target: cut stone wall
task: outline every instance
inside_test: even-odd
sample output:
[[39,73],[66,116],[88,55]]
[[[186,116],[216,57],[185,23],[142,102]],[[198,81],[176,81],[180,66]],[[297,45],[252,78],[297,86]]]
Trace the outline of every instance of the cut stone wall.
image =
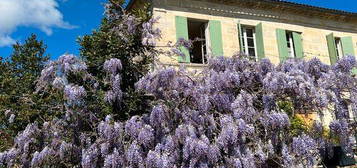
[[[177,38],[176,35],[175,16],[181,16],[194,19],[207,20],[220,20],[222,28],[222,36],[224,56],[230,57],[234,54],[239,52],[239,41],[237,24],[248,25],[254,26],[262,22],[263,29],[263,35],[265,54],[266,58],[270,59],[275,64],[280,63],[276,31],[276,29],[283,29],[302,33],[302,40],[304,55],[304,59],[310,59],[316,57],[326,64],[330,64],[326,35],[333,33],[335,37],[340,37],[351,36],[353,40],[353,45],[355,53],[357,53],[357,23],[348,22],[325,19],[315,16],[308,17],[300,15],[293,14],[288,11],[284,11],[278,12],[274,10],[251,9],[242,7],[238,5],[227,5],[222,2],[221,4],[213,3],[208,0],[193,1],[191,0],[154,0],[153,6],[153,13],[154,17],[160,17],[159,23],[155,25],[162,30],[162,38],[158,43],[159,48],[165,50],[168,48],[159,46],[165,46],[169,42],[175,43]],[[165,65],[178,67],[178,62],[177,57],[170,57],[162,55],[159,61]],[[324,116],[321,120],[326,127],[332,121],[332,117],[328,111],[324,111]],[[185,63],[186,67],[190,70],[199,70],[206,65]],[[312,113],[304,119],[319,119],[317,113]]]
[[[266,58],[268,58],[275,64],[280,63],[276,33],[276,29],[283,29],[302,33],[303,46],[305,59],[310,59],[317,56],[322,62],[330,64],[326,35],[333,33],[337,37],[352,36],[355,53],[357,53],[357,23],[352,23],[340,22],[333,20],[323,19],[317,18],[313,16],[309,17],[301,16],[292,14],[287,11],[280,12],[257,9],[250,9],[237,6],[213,3],[206,1],[178,0],[155,0],[153,4],[153,13],[155,17],[160,17],[159,23],[156,26],[162,30],[162,39],[159,41],[158,46],[165,46],[169,41],[176,42],[176,37],[175,16],[183,16],[188,18],[192,18],[204,20],[217,20],[221,21],[224,56],[230,57],[235,53],[239,52],[239,44],[237,24],[239,22],[243,25],[250,25],[254,26],[260,23],[263,25],[264,45]],[[161,62],[171,64],[177,63],[177,59],[164,56],[160,57]]]

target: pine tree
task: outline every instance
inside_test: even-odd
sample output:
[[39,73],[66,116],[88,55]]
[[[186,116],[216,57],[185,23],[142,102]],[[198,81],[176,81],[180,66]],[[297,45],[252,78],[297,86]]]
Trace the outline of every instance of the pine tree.
[[0,150],[5,147],[11,144],[11,139],[7,138],[12,135],[16,135],[19,131],[24,129],[26,125],[34,121],[43,122],[47,116],[53,114],[39,115],[46,112],[44,111],[49,109],[47,107],[43,107],[50,102],[46,102],[49,97],[53,97],[55,95],[42,95],[35,93],[36,89],[36,80],[41,74],[42,69],[44,68],[50,57],[46,52],[46,46],[43,41],[37,39],[37,35],[33,34],[27,38],[23,44],[19,42],[13,45],[13,53],[6,59],[1,59],[0,66],[0,138],[6,140],[0,143]]

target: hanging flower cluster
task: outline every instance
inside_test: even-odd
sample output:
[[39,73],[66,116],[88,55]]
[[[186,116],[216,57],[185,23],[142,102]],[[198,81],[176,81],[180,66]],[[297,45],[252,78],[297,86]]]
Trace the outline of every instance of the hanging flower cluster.
[[[323,136],[324,129],[321,123],[313,123],[313,131],[302,133],[294,137],[291,133],[291,118],[297,113],[318,112],[320,116],[324,115],[323,111],[329,111],[335,120],[328,126],[332,137],[337,139],[345,151],[350,152],[353,145],[351,137],[356,131],[349,112],[357,114],[357,79],[351,75],[351,71],[357,64],[353,56],[345,56],[334,66],[325,65],[318,58],[307,61],[299,60],[288,60],[277,66],[265,59],[255,63],[236,55],[231,58],[220,57],[210,60],[208,66],[198,74],[194,74],[182,68],[178,70],[171,68],[158,69],[143,77],[136,85],[136,90],[152,96],[150,113],[133,116],[125,121],[116,121],[112,115],[100,119],[98,113],[89,111],[87,101],[100,84],[87,70],[86,64],[75,56],[65,54],[47,65],[38,81],[38,92],[48,88],[55,89],[63,94],[64,103],[62,109],[65,113],[60,117],[39,125],[35,123],[28,125],[26,129],[14,138],[15,145],[10,149],[0,154],[0,167],[73,167],[94,168],[98,167],[113,168],[129,167],[134,168],[214,168],[218,167],[239,168],[270,167],[314,167],[323,156],[318,152],[336,140]],[[128,37],[140,33],[143,45],[153,46],[160,33],[152,24],[158,21],[154,18],[141,25],[138,19],[124,13],[117,15],[117,11],[107,10],[108,19],[112,21],[121,20],[119,25],[112,30],[122,41],[131,42]],[[103,68],[107,78],[102,87],[107,89],[103,94],[107,103],[114,105],[122,103],[122,92],[120,86],[123,80],[121,75],[122,65],[120,60],[113,58],[105,61]],[[180,38],[175,47],[183,46],[188,48],[193,44],[189,41]],[[289,111],[281,107],[280,103],[287,103],[292,106]],[[10,116],[9,122],[13,122],[16,116]],[[178,55],[183,54],[176,50],[172,51]],[[79,81],[71,84],[74,79]]]
[[[85,64],[71,55],[60,56],[58,61],[52,62],[44,69],[38,86],[45,87],[52,86],[63,91],[67,114],[63,117],[41,125],[31,124],[15,138],[15,146],[4,153],[0,153],[0,165],[9,167],[20,165],[31,167],[41,167],[51,165],[93,167],[163,167],[167,168],[184,167],[262,167],[266,166],[309,167],[316,165],[322,156],[318,151],[324,149],[326,145],[334,142],[322,136],[323,126],[319,123],[314,123],[313,130],[294,137],[289,133],[291,115],[278,106],[280,101],[290,101],[296,114],[311,111],[322,111],[334,106],[330,110],[335,119],[329,127],[332,135],[336,135],[346,151],[350,151],[352,143],[350,136],[356,131],[345,112],[351,107],[355,111],[356,101],[354,96],[346,97],[346,93],[355,94],[356,79],[350,75],[348,68],[354,67],[351,57],[344,58],[334,66],[328,66],[315,59],[309,61],[289,60],[276,67],[267,60],[252,62],[238,57],[228,58],[221,57],[211,60],[207,68],[197,75],[192,74],[183,68],[177,70],[170,68],[155,71],[141,79],[136,85],[137,89],[154,96],[152,113],[132,117],[126,121],[116,121],[109,115],[103,121],[87,125],[94,114],[85,110],[86,87],[67,83],[68,74],[79,73],[86,79],[91,75],[86,72]],[[103,66],[111,88],[106,94],[106,100],[111,103],[121,101],[120,80],[121,61],[117,59],[108,59]]]
[[108,80],[110,84],[111,88],[111,90],[107,91],[105,95],[105,101],[111,104],[112,104],[116,102],[121,102],[122,94],[123,94],[120,88],[121,80],[122,80],[120,75],[119,72],[122,68],[121,60],[114,58],[106,61],[105,60],[104,66],[104,70],[107,72],[108,76]]

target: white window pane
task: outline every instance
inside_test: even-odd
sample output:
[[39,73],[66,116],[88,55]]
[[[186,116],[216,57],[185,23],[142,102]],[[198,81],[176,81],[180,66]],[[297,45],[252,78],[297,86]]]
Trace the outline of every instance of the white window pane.
[[209,25],[207,22],[205,26],[206,27],[205,30],[206,44],[206,49],[208,54],[210,54],[211,51],[210,50],[211,47],[210,42],[210,36],[209,29]]
[[247,30],[248,29],[244,28],[243,32],[244,36],[244,40],[243,38],[244,42],[244,49],[245,47],[244,53],[247,55],[249,55],[249,53],[247,49],[248,49],[247,34]]

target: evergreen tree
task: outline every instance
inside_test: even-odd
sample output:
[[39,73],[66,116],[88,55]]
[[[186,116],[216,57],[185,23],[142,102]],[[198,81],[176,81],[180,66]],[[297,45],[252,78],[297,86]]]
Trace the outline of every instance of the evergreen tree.
[[15,135],[20,131],[24,129],[28,124],[36,121],[41,123],[46,120],[47,116],[52,115],[49,111],[49,98],[55,96],[55,94],[49,94],[43,95],[35,93],[36,89],[36,80],[41,74],[41,70],[44,68],[50,57],[46,52],[46,46],[43,41],[37,39],[36,35],[32,34],[22,45],[19,41],[13,45],[13,52],[7,59],[3,59],[0,63],[0,137],[5,140],[0,143],[0,150],[5,147],[11,144],[12,139],[7,137]]
[[[141,93],[134,91],[134,85],[139,79],[149,72],[151,66],[158,51],[151,45],[148,45],[143,42],[143,37],[147,31],[150,35],[151,28],[148,30],[144,23],[150,26],[152,25],[147,23],[155,20],[150,20],[150,14],[148,9],[149,5],[147,5],[142,9],[134,11],[130,14],[125,13],[122,7],[124,2],[121,0],[111,0],[106,6],[106,17],[103,18],[99,29],[92,32],[92,34],[81,37],[78,41],[81,47],[80,52],[81,57],[85,62],[88,67],[89,72],[100,81],[104,81],[107,77],[103,71],[103,65],[106,60],[114,58],[120,59],[122,64],[123,69],[121,71],[122,78],[126,80],[121,81],[121,87],[123,91],[123,102],[116,101],[110,104],[104,103],[105,97],[104,92],[108,90],[107,85],[98,85],[100,86],[105,86],[101,88],[102,93],[91,93],[94,95],[91,101],[95,103],[90,107],[91,111],[97,111],[103,115],[103,117],[107,114],[113,114],[115,118],[125,119],[133,115],[145,112],[147,109],[145,102],[146,98]],[[160,32],[156,32],[156,35],[159,36]]]

